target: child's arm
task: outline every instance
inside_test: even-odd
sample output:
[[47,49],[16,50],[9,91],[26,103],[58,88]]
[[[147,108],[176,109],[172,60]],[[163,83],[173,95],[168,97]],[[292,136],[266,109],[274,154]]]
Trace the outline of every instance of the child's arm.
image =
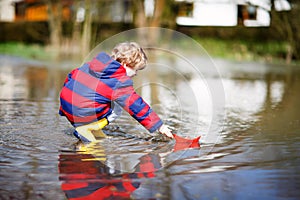
[[142,125],[151,133],[157,130],[163,134],[167,135],[167,136],[172,138],[173,136],[170,129],[167,126],[163,125],[162,121],[159,117],[143,99],[134,91],[133,84],[131,79],[126,79],[128,80],[123,80],[118,86],[113,95],[113,100],[123,107],[124,111],[125,110]]
[[109,123],[110,123],[119,117],[122,113],[122,108],[117,103],[113,102],[112,101],[113,105],[113,109],[111,114],[107,116],[107,119]]
[[159,117],[150,107],[137,93],[132,90],[134,89],[130,89],[130,92],[126,90],[126,93],[122,95],[118,98],[116,100],[117,103],[122,106],[124,110],[125,110],[135,119],[142,125],[151,133],[152,133],[162,126],[163,122],[162,121]]

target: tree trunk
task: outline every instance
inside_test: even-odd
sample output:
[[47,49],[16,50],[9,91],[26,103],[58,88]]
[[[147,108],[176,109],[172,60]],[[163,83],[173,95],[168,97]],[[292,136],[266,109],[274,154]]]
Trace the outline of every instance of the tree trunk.
[[280,11],[282,12],[275,11],[274,6],[274,0],[272,0],[272,6],[273,4],[272,11],[272,26],[282,39],[284,41],[287,43],[286,54],[286,63],[291,63],[292,59],[296,57],[296,59],[300,57],[299,50],[300,44],[299,46],[300,40],[300,26],[299,13],[300,3],[296,1],[292,3],[292,7],[291,10],[287,11]]
[[50,45],[56,53],[59,53],[60,51],[60,46],[62,38],[62,6],[61,1],[50,0],[48,1],[47,2],[48,18],[50,37]]
[[85,0],[85,15],[83,27],[82,44],[82,58],[86,57],[88,54],[90,50],[91,46],[91,42],[92,24],[91,6],[91,0]]
[[165,0],[156,0],[155,3],[155,7],[153,16],[150,22],[150,26],[153,27],[159,27],[161,24],[161,20],[162,16],[165,6]]
[[282,13],[284,14],[283,18],[283,22],[284,22],[286,29],[285,27],[286,31],[287,41],[288,45],[287,43],[286,61],[287,62],[285,63],[290,64],[292,60],[293,51],[294,47],[294,38],[293,36],[294,32],[293,34],[291,23],[290,23],[288,18],[287,13]]
[[[162,16],[164,10],[165,4],[165,0],[156,0],[155,3],[155,7],[153,17],[151,19],[150,23],[150,27],[159,27],[161,26],[161,22]],[[149,40],[151,44],[157,44],[159,37],[159,29],[155,28],[151,28],[149,32]]]
[[81,49],[80,50],[81,45],[81,31],[82,25],[81,27],[81,22],[78,21],[77,17],[77,13],[79,9],[79,3],[80,2],[76,1],[74,2],[75,16],[74,18],[73,16],[73,27],[71,43],[71,51],[74,57],[77,56],[82,56],[80,55]]
[[[133,6],[134,12],[133,10],[134,16],[134,24],[136,28],[148,27],[147,22],[147,21],[145,13],[144,2],[144,0],[134,0],[133,2],[132,0]],[[137,42],[138,42],[143,46],[147,45],[147,32],[143,29],[138,29],[137,32]]]

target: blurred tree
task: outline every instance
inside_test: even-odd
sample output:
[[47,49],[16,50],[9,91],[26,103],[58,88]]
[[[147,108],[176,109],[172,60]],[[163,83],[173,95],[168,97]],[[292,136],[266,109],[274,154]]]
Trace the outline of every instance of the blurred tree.
[[[133,2],[132,0],[133,6],[133,22],[136,28],[147,27],[147,19],[146,17],[144,4],[144,0],[134,0]],[[138,31],[138,36],[140,41],[139,41],[142,45],[146,45],[146,43],[149,43],[145,40],[147,37],[147,32],[144,31],[140,29]]]
[[83,27],[82,40],[82,57],[85,57],[89,52],[91,47],[91,43],[92,27],[92,16],[91,7],[92,3],[91,0],[85,0],[85,14]]
[[[152,0],[153,6],[154,7],[153,11],[149,13],[145,11],[145,2],[148,0],[132,0],[133,6],[133,22],[136,28],[149,27],[158,27],[167,26],[168,28],[172,28],[176,25],[175,24],[176,13],[174,9],[176,5],[174,0]],[[159,33],[157,33],[157,29],[150,29],[150,31],[146,32],[142,30],[139,33],[139,37],[142,38],[141,41],[146,41],[143,39],[147,39],[148,43],[152,44],[158,42]]]
[[[111,9],[113,5],[115,6],[116,1],[106,0],[78,0],[73,2],[72,13],[72,39],[66,40],[66,37],[64,40],[69,41],[69,49],[65,48],[68,52],[59,52],[63,49],[61,45],[63,40],[62,29],[62,13],[63,1],[57,0],[43,0],[47,5],[49,18],[48,18],[50,37],[50,46],[53,47],[55,53],[74,53],[78,56],[79,52],[83,58],[88,54],[97,34],[95,32],[99,25],[96,25],[93,30],[93,22],[99,23],[103,22],[108,23],[104,20],[112,20],[108,17],[112,17],[109,9]],[[172,28],[175,26],[176,10],[174,12],[176,5],[174,0],[129,0],[128,5],[132,7],[133,23],[136,28],[147,27],[165,27]],[[157,29],[151,29],[147,32],[139,31],[140,42],[155,43],[159,41],[159,33],[156,33]],[[154,7],[149,13],[149,8],[145,7],[145,3],[150,3]]]
[[83,8],[80,7],[80,1],[75,1],[73,7],[74,5],[74,14],[72,20],[72,35],[71,42],[72,54],[74,55],[78,55],[80,51],[79,46],[80,48],[81,40],[81,30],[82,28],[81,23],[83,19],[84,21],[83,17],[84,15]]
[[107,9],[111,4],[111,0],[77,0],[74,4],[73,32],[72,41],[76,48],[80,53],[81,58],[85,58],[97,40],[97,33],[99,24],[104,21],[108,14]]
[[59,52],[60,50],[60,46],[62,38],[62,5],[60,0],[47,0],[46,2],[47,4],[48,18],[50,37],[50,46],[56,51],[54,52]]
[[291,5],[291,10],[287,11],[281,11],[279,12],[275,10],[274,5],[274,0],[272,0],[272,12],[271,10],[272,22],[271,27],[278,33],[279,37],[286,41],[287,43],[286,60],[287,64],[291,62],[293,58],[298,60],[299,58],[300,60],[300,20],[299,16],[300,10],[300,2],[297,0],[293,0],[289,1]]
[[[78,48],[80,48],[79,52],[81,52],[81,56],[84,57],[89,53],[91,44],[92,26],[92,14],[91,10],[96,1],[88,0],[79,0],[74,2],[74,14],[72,20],[73,31],[71,44],[70,49],[66,50],[72,52],[76,54],[77,57],[78,52]],[[63,33],[62,32],[62,0],[44,0],[47,5],[48,13],[48,18],[50,37],[50,46],[54,53],[57,58],[62,54],[67,52],[61,52],[62,48]]]
[[178,3],[175,2],[175,0],[165,0],[166,2],[166,6],[162,15],[162,21],[163,25],[169,28],[174,29],[176,26],[176,18],[178,14]]

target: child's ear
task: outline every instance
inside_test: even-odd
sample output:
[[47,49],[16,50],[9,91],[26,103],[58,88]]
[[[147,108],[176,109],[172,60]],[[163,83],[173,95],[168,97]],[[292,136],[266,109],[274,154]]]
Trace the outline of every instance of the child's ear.
[[125,62],[121,62],[121,63],[123,67],[127,67],[126,63]]

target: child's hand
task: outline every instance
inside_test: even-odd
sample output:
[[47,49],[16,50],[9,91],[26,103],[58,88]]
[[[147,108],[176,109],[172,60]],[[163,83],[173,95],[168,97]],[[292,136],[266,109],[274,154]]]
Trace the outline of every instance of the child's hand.
[[173,134],[172,134],[171,130],[168,126],[164,125],[162,125],[158,130],[160,133],[165,135],[170,138],[174,138]]

